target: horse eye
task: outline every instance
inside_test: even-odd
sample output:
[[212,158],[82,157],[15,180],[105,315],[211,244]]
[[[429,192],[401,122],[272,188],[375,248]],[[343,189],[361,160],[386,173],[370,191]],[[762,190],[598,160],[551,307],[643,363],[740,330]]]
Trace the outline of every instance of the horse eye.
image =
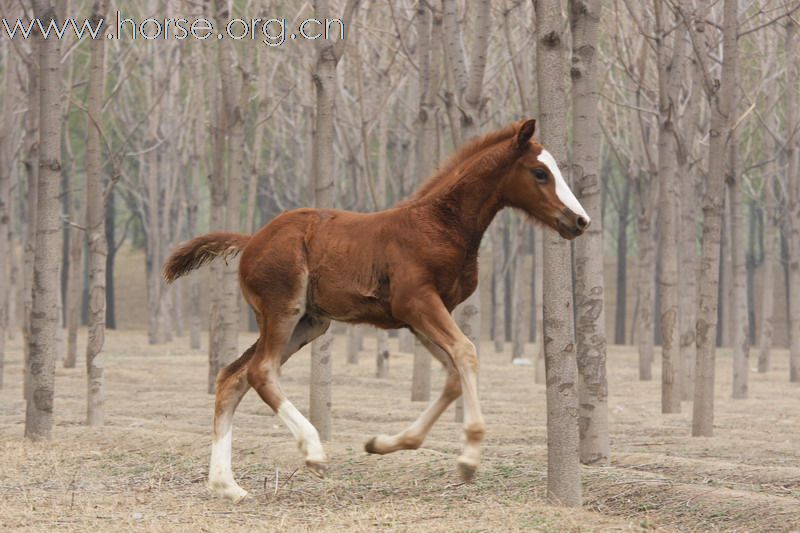
[[532,172],[536,181],[541,184],[547,184],[549,180],[549,176],[547,172],[542,169],[537,168],[532,170]]

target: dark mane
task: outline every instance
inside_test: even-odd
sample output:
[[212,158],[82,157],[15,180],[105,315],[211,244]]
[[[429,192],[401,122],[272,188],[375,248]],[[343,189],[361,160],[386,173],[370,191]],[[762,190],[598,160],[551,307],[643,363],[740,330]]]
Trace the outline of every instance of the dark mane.
[[399,204],[400,205],[423,198],[433,191],[439,189],[458,178],[454,171],[457,167],[475,155],[494,145],[509,139],[518,132],[521,121],[503,128],[476,138],[464,144],[438,167],[437,172],[418,187],[414,193]]

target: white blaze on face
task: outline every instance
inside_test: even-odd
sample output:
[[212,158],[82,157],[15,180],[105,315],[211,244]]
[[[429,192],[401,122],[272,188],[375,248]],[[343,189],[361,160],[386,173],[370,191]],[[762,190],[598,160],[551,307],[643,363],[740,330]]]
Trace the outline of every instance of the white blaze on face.
[[590,222],[590,218],[581,205],[567,184],[561,173],[556,161],[552,155],[548,151],[543,149],[537,159],[546,166],[554,177],[556,186],[556,194],[560,201],[568,208],[576,214],[585,218],[587,222]]

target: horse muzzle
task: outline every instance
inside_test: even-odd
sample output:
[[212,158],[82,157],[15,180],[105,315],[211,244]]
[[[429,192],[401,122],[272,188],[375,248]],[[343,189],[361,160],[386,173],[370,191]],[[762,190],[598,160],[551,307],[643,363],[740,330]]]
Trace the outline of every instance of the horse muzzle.
[[570,240],[582,235],[587,230],[591,223],[591,220],[581,215],[576,214],[570,210],[568,210],[560,215],[557,222],[557,230],[560,236],[565,239]]

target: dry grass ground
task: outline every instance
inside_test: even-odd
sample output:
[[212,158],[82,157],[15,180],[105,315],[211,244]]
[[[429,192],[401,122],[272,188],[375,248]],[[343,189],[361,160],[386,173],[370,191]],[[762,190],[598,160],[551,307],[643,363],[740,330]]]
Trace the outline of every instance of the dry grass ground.
[[[423,449],[381,457],[365,455],[361,444],[374,433],[399,431],[424,407],[409,401],[411,360],[403,355],[392,359],[391,380],[374,379],[374,360],[365,352],[359,365],[347,366],[338,339],[334,399],[334,440],[326,446],[332,459],[330,478],[321,482],[307,473],[288,432],[252,392],[245,398],[234,422],[234,473],[252,496],[237,506],[211,498],[205,487],[213,399],[205,393],[206,368],[204,352],[189,352],[185,338],[162,347],[149,347],[142,332],[109,332],[107,346],[108,426],[92,430],[82,426],[85,384],[82,369],[57,371],[56,425],[51,442],[36,444],[22,442],[24,407],[20,394],[20,340],[10,343],[5,389],[0,392],[0,529],[34,531],[522,531],[623,531],[648,529],[670,531],[800,531],[800,387],[787,383],[787,353],[777,351],[773,373],[752,376],[750,400],[730,401],[730,360],[724,350],[719,356],[716,437],[709,439],[689,438],[691,404],[685,403],[683,415],[661,415],[658,382],[637,382],[634,349],[613,346],[610,352],[610,408],[613,462],[609,468],[584,468],[584,509],[570,510],[548,505],[545,498],[545,421],[544,386],[533,384],[533,367],[515,367],[483,346],[481,393],[488,429],[482,466],[473,485],[461,485],[454,469],[461,437],[451,409],[434,429]],[[285,366],[283,388],[302,411],[307,405],[308,355],[302,351]],[[434,389],[442,382],[442,373],[435,369]],[[249,335],[242,337],[242,349],[254,338]]]

